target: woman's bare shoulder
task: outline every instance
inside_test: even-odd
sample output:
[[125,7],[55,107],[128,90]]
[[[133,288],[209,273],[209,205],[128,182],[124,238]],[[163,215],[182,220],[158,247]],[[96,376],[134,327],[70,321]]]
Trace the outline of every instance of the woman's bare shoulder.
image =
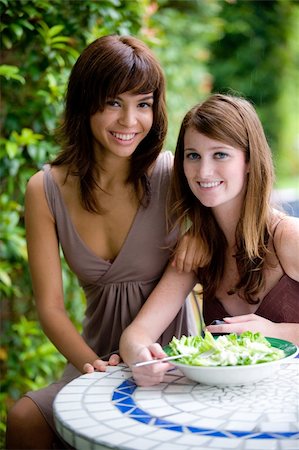
[[[67,171],[66,167],[62,166],[52,166],[51,168],[50,166],[51,174],[51,175],[56,183],[60,186],[64,184],[67,175]],[[32,175],[28,182],[27,187],[27,188],[32,189],[43,188],[44,170],[41,170]]]
[[280,240],[283,239],[293,239],[299,236],[299,218],[292,216],[285,215],[281,216],[278,216],[277,225],[273,228],[275,228],[274,239],[275,239],[275,243]]
[[275,230],[274,237],[274,244],[277,255],[282,266],[285,272],[292,278],[299,281],[299,257],[298,259],[299,251],[299,218],[290,216],[284,216],[278,223]]
[[53,218],[50,212],[46,198],[44,186],[44,171],[40,169],[40,171],[31,176],[27,184],[25,196],[25,219],[27,231],[33,227],[38,222],[41,226],[43,218],[50,219],[53,223]]
[[41,188],[43,191],[43,183],[44,171],[42,170],[40,170],[30,177],[30,178],[27,184],[26,190],[26,194],[31,194],[40,190]]

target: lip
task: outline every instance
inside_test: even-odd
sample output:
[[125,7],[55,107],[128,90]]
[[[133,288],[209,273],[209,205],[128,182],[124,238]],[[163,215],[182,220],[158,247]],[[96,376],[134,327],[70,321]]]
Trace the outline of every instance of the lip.
[[217,180],[219,181],[197,181],[198,186],[202,189],[211,189],[219,187],[223,182],[224,181]]
[[111,131],[110,133],[114,139],[115,139],[119,142],[124,143],[130,143],[133,141],[137,134],[136,132],[129,132],[125,133],[121,132]]

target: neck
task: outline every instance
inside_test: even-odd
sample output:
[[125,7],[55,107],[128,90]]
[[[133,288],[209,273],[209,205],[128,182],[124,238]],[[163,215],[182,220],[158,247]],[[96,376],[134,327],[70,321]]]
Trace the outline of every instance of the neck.
[[100,186],[103,190],[108,191],[115,190],[125,186],[130,172],[130,161],[129,159],[114,157],[112,154],[112,157],[106,157],[101,159],[97,161],[97,167],[99,168],[98,175],[98,181]]
[[236,228],[240,218],[240,208],[235,207],[231,208],[227,205],[223,205],[217,208],[213,208],[213,214],[218,224],[222,230],[226,238],[229,247],[233,248],[235,245],[235,236]]

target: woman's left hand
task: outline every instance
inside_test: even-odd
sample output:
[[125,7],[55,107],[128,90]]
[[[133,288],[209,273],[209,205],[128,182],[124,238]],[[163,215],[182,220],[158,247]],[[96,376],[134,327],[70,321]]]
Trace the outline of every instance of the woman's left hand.
[[265,336],[275,336],[277,333],[277,326],[278,324],[271,321],[255,314],[247,314],[243,315],[231,317],[226,317],[222,319],[225,323],[217,325],[210,325],[205,328],[212,333],[235,333],[239,334],[245,331],[259,332]]
[[105,372],[108,365],[109,366],[115,366],[119,364],[121,360],[120,356],[117,354],[113,354],[110,356],[108,361],[104,361],[101,359],[96,359],[92,364],[88,363],[84,364],[83,369],[83,373],[91,373],[96,371]]

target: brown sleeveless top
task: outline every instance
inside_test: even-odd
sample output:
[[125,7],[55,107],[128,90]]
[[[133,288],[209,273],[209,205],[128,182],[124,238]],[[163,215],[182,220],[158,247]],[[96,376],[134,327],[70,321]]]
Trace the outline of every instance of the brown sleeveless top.
[[[288,323],[299,323],[299,282],[292,279],[286,274],[284,274],[277,283],[268,293],[263,299],[255,313],[260,316],[277,323],[285,322]],[[213,320],[230,316],[217,298],[216,298],[211,301],[203,302],[203,313],[205,322],[208,326]]]
[[[100,357],[118,351],[119,341],[122,331],[131,323],[158,282],[168,262],[170,255],[170,250],[165,249],[168,243],[165,211],[166,207],[166,198],[174,158],[170,151],[160,153],[150,178],[151,190],[151,200],[147,208],[140,206],[128,235],[118,255],[113,262],[106,261],[95,255],[84,243],[77,232],[65,205],[58,186],[52,176],[50,166],[44,166],[44,188],[49,207],[55,219],[58,238],[65,257],[71,270],[76,274],[85,294],[87,305],[83,325],[83,337],[89,345]],[[40,390],[26,393],[36,404],[55,433],[53,418],[52,404],[56,395],[63,386],[81,373],[68,363],[61,379]],[[196,327],[191,304],[187,300],[173,321],[164,332],[159,340],[162,345],[168,344],[174,335],[179,337],[183,334],[196,334]]]
[[[131,323],[158,282],[168,262],[170,255],[170,250],[166,249],[167,232],[166,227],[166,197],[171,175],[173,160],[173,155],[168,150],[159,155],[149,181],[151,185],[151,199],[147,208],[140,206],[124,243],[118,255],[113,262],[107,261],[95,255],[85,244],[81,239],[71,219],[58,186],[52,176],[50,166],[44,166],[44,183],[47,200],[50,208],[55,219],[58,238],[68,265],[76,275],[84,291],[87,305],[83,325],[83,337],[92,349],[100,356],[107,355],[118,350],[119,340],[123,330]],[[191,308],[187,302],[160,338],[161,345],[166,345],[174,335],[191,334],[194,328]]]
[[[279,323],[283,322],[288,323],[299,323],[299,282],[294,280],[284,273],[284,274],[277,283],[262,300],[255,313],[256,314],[274,322]],[[214,320],[231,316],[227,312],[224,307],[218,299],[214,298],[212,301],[203,301],[203,314],[206,326]],[[276,224],[273,231],[273,239],[278,225],[282,219],[280,219]],[[273,247],[278,261],[279,261],[276,251],[273,240]]]

